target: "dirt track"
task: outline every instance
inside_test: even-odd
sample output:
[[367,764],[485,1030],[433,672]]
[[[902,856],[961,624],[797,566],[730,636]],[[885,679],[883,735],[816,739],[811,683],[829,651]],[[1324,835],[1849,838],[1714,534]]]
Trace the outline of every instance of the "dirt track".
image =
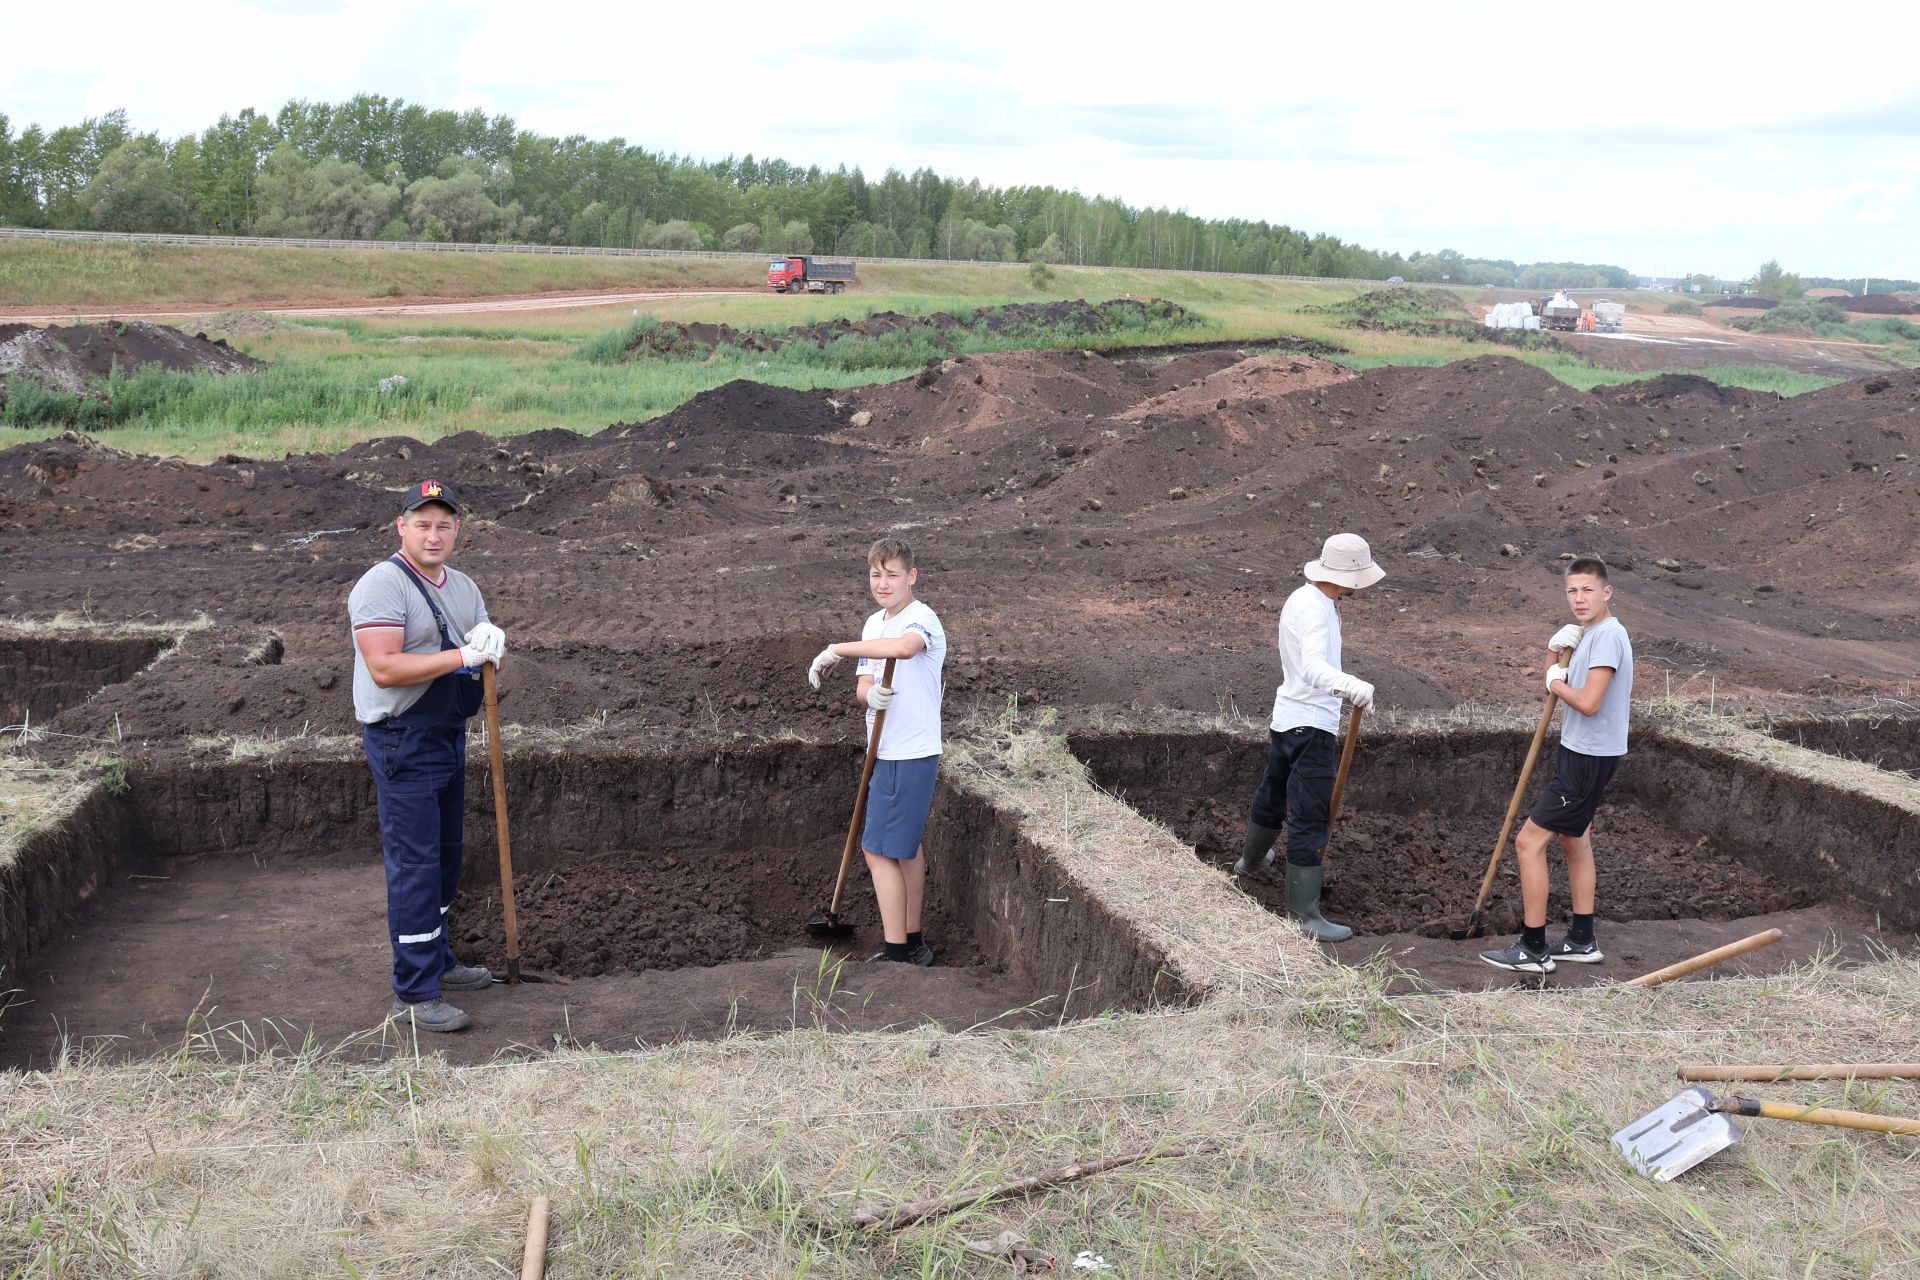
[[546,294],[456,299],[404,299],[391,302],[344,305],[287,300],[236,307],[190,307],[175,309],[93,309],[81,311],[37,312],[0,307],[0,320],[29,324],[63,324],[81,315],[94,319],[109,316],[125,319],[160,319],[221,314],[241,309],[279,316],[318,318],[361,316],[425,316],[552,311],[657,302],[661,300],[764,292],[750,289],[622,291],[581,294]]

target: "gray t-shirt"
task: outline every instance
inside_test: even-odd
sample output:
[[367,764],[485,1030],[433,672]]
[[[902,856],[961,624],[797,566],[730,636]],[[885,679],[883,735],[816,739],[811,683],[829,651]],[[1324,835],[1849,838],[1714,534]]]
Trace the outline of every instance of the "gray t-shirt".
[[1568,705],[1561,735],[1562,746],[1585,755],[1615,757],[1627,754],[1629,712],[1633,678],[1633,653],[1628,633],[1618,619],[1611,617],[1586,629],[1570,663],[1567,683],[1576,689],[1584,686],[1589,671],[1594,668],[1612,668],[1614,674],[1594,715],[1584,715]]
[[[347,601],[352,634],[375,628],[398,628],[404,631],[402,650],[407,653],[433,653],[442,650],[441,637],[425,597],[391,557],[368,570],[354,586]],[[439,580],[415,568],[416,572],[434,595],[458,644],[476,624],[489,620],[480,590],[468,576],[446,566]],[[356,719],[368,725],[404,712],[425,695],[429,683],[382,688],[376,685],[355,639],[353,691]]]

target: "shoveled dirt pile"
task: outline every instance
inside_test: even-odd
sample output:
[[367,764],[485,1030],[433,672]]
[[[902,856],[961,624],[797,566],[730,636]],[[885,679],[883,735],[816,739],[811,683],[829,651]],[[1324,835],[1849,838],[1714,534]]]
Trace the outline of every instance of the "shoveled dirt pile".
[[1019,303],[979,309],[957,315],[941,312],[919,317],[886,310],[860,320],[840,319],[778,331],[740,330],[724,324],[660,322],[637,334],[627,349],[628,358],[704,356],[723,345],[746,351],[772,352],[791,342],[809,342],[821,347],[843,339],[868,340],[898,335],[929,337],[937,350],[954,350],[950,334],[955,328],[999,334],[1042,332],[1096,337],[1153,324],[1177,328],[1197,323],[1197,319],[1177,304],[1162,300],[1117,299],[1095,304],[1077,299],[1040,303]]
[[173,327],[143,322],[118,322],[41,328],[18,324],[0,324],[0,404],[6,403],[8,382],[32,381],[55,393],[78,396],[93,394],[116,367],[124,374],[152,366],[175,371],[199,371],[217,374],[243,372],[259,366],[261,362],[229,346],[224,338],[210,339],[203,333],[189,335]]
[[1902,316],[1920,314],[1920,308],[1896,296],[1883,294],[1856,296],[1845,295],[1821,299],[1846,312],[1856,314]]
[[[864,549],[876,535],[899,531],[921,551],[921,593],[943,614],[953,643],[946,675],[949,722],[1040,702],[1077,716],[1103,705],[1259,711],[1277,681],[1273,618],[1328,532],[1350,528],[1369,538],[1389,577],[1345,606],[1347,663],[1396,707],[1535,700],[1541,646],[1565,612],[1556,573],[1572,554],[1598,550],[1615,565],[1616,608],[1634,633],[1645,692],[1713,682],[1720,702],[1812,709],[1899,688],[1920,665],[1920,522],[1920,373],[1885,373],[1785,401],[1684,377],[1581,393],[1509,357],[1356,372],[1310,357],[1206,352],[1159,365],[1119,363],[1088,352],[1028,352],[950,358],[896,384],[829,393],[730,383],[662,417],[589,434],[383,438],[343,452],[195,465],[111,451],[77,434],[0,451],[0,610],[33,618],[84,608],[100,620],[215,617],[152,677],[137,677],[62,715],[60,729],[147,744],[139,750],[179,753],[194,735],[351,733],[344,597],[359,573],[390,550],[397,491],[426,475],[453,482],[470,507],[456,563],[480,581],[514,655],[503,678],[510,721],[562,731],[664,738],[859,734],[850,686],[816,694],[803,679],[807,660],[826,641],[854,636],[866,613]],[[271,658],[254,657],[263,627],[281,638]]]
[[1753,310],[1769,310],[1780,305],[1777,301],[1750,295],[1731,295],[1706,301],[1703,305],[1708,307]]

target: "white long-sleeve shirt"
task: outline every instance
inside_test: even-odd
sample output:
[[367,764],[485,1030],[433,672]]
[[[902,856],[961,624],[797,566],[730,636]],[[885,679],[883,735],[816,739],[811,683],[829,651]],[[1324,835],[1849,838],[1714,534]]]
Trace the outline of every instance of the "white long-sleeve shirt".
[[1310,581],[1291,594],[1283,607],[1278,623],[1278,643],[1284,679],[1277,689],[1271,725],[1275,733],[1306,726],[1338,734],[1343,700],[1334,691],[1343,684],[1341,623],[1334,602]]

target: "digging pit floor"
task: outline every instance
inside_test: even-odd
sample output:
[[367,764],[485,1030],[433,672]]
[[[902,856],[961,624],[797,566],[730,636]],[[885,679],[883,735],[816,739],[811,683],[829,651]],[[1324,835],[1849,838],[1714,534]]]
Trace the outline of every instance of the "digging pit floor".
[[[116,1057],[147,1057],[176,1050],[192,1030],[230,1053],[313,1041],[326,1048],[357,1038],[348,1056],[373,1058],[412,1048],[391,1030],[379,1032],[390,998],[384,884],[379,861],[365,856],[279,860],[267,870],[243,854],[139,865],[102,893],[52,942],[34,955],[0,1027],[0,1068],[43,1068],[53,1061],[63,1036]],[[468,1032],[423,1037],[422,1050],[443,1050],[454,1063],[483,1062],[506,1052],[570,1045],[634,1048],[743,1030],[774,1032],[798,1027],[845,1031],[904,1029],[931,1022],[955,1031],[980,1025],[1033,1026],[1056,1020],[1040,992],[963,954],[930,968],[864,962],[880,945],[875,930],[862,930],[826,963],[801,928],[765,938],[762,955],[719,965],[569,977],[562,983],[503,986],[453,997],[476,1021]],[[862,878],[847,893],[872,895]],[[522,951],[537,950],[538,936],[528,935]]]

